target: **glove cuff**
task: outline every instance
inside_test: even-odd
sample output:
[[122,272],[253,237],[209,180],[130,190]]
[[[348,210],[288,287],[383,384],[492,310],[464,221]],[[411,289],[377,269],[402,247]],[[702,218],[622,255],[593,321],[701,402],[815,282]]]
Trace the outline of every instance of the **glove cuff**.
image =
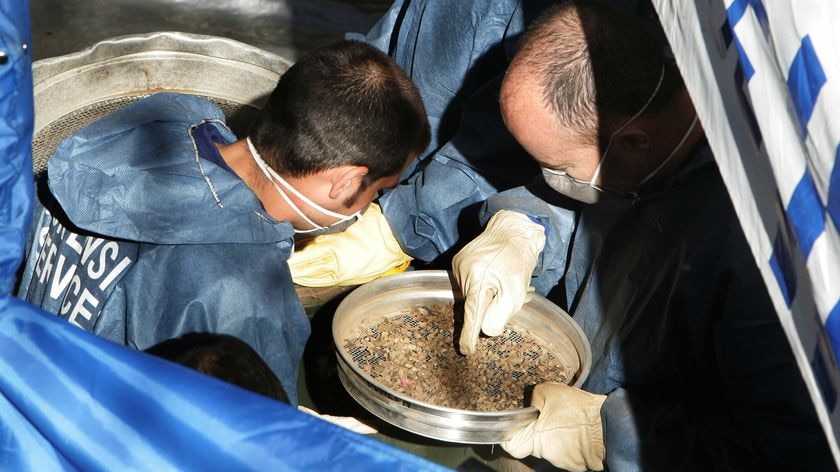
[[492,234],[500,237],[505,240],[511,238],[522,238],[527,246],[531,248],[531,253],[535,259],[543,249],[546,241],[545,228],[540,224],[534,222],[527,216],[521,213],[509,210],[501,210],[492,216],[488,222],[485,231],[488,235]]
[[606,395],[601,395],[585,392],[588,398],[587,400],[588,406],[584,409],[587,419],[587,423],[583,447],[581,448],[587,468],[596,471],[603,470],[603,463],[605,456],[605,451],[603,430],[601,418],[601,408],[607,397]]

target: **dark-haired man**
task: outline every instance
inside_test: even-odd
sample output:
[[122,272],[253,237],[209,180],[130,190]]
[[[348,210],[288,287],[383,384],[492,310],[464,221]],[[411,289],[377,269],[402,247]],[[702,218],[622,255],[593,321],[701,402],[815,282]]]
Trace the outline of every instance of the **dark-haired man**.
[[421,98],[411,81],[387,56],[364,43],[349,41],[322,48],[304,56],[284,74],[245,139],[237,139],[225,125],[223,113],[211,103],[195,96],[167,93],[155,94],[80,130],[58,146],[48,164],[49,191],[39,196],[45,206],[37,212],[19,296],[83,328],[140,350],[190,330],[231,334],[253,346],[277,375],[292,403],[296,404],[296,374],[310,327],[292,285],[287,262],[295,233],[316,234],[339,231],[356,220],[380,189],[394,185],[407,162],[429,142],[429,128]]
[[479,332],[497,336],[511,315],[522,306],[530,284],[568,308],[592,345],[593,366],[583,390],[556,383],[538,384],[531,397],[541,416],[502,446],[517,458],[535,454],[565,469],[627,471],[647,470],[833,470],[834,464],[799,371],[676,66],[663,56],[657,39],[639,20],[596,5],[566,4],[550,10],[530,27],[501,87],[501,111],[509,131],[543,168],[543,178],[531,187],[498,194],[488,200],[487,213],[492,215],[483,233],[456,255],[452,267],[467,300],[460,349],[468,354],[474,351]]

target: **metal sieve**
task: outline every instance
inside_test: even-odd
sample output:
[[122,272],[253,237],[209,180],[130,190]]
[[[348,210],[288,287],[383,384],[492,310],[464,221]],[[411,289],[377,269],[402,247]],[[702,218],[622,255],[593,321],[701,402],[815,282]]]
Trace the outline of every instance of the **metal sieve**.
[[211,100],[223,110],[233,131],[241,136],[276,85],[281,75],[290,65],[289,61],[279,56],[230,39],[174,32],[161,32],[108,39],[78,53],[36,61],[33,65],[35,119],[33,137],[33,167],[36,175],[43,171],[50,156],[59,142],[75,131],[94,121],[155,92],[173,91],[202,96]]
[[[385,317],[394,316],[413,307],[440,305],[460,301],[447,271],[412,271],[376,280],[356,289],[341,302],[335,314],[332,327],[334,341],[336,346],[339,378],[350,395],[367,410],[391,424],[422,436],[452,442],[476,444],[495,444],[506,440],[537,417],[538,411],[532,407],[490,412],[480,412],[435,405],[411,397],[380,383],[357,366],[359,352],[351,353],[345,346],[345,340],[357,336],[361,328]],[[543,297],[534,295],[510,321],[510,325],[523,329],[547,346],[562,346],[562,351],[576,353],[578,370],[570,374],[569,385],[580,386],[587,377],[591,364],[591,352],[588,342],[579,326],[561,309]]]

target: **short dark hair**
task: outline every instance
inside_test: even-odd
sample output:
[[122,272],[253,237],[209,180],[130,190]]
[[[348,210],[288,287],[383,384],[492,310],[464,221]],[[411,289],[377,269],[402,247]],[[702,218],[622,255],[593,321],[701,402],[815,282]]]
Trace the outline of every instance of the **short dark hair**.
[[551,107],[561,125],[575,132],[586,142],[601,145],[617,126],[640,110],[655,91],[661,75],[662,84],[645,111],[646,115],[662,109],[684,85],[675,63],[665,57],[662,44],[649,21],[603,5],[579,2],[566,2],[550,8],[531,24],[521,41],[521,48],[511,67],[524,67],[540,75],[544,89],[544,99]]
[[303,56],[282,75],[275,89],[249,131],[250,138],[269,166],[282,175],[300,177],[343,165],[360,165],[369,168],[363,187],[382,177],[398,174],[411,153],[419,153],[425,149],[430,139],[430,128],[419,91],[401,68],[387,55],[367,44],[357,41],[341,41],[313,51]]
[[149,354],[174,362],[235,385],[282,402],[289,403],[288,396],[276,376],[256,351],[244,341],[229,335],[205,332],[192,332],[159,343],[145,350]]

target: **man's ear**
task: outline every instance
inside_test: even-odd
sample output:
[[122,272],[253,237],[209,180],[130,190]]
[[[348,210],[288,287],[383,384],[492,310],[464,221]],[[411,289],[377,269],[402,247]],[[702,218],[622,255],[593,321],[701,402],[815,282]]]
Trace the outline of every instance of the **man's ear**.
[[330,182],[331,186],[329,196],[332,199],[345,199],[355,194],[362,182],[364,177],[368,174],[369,170],[366,166],[344,165],[330,170]]

